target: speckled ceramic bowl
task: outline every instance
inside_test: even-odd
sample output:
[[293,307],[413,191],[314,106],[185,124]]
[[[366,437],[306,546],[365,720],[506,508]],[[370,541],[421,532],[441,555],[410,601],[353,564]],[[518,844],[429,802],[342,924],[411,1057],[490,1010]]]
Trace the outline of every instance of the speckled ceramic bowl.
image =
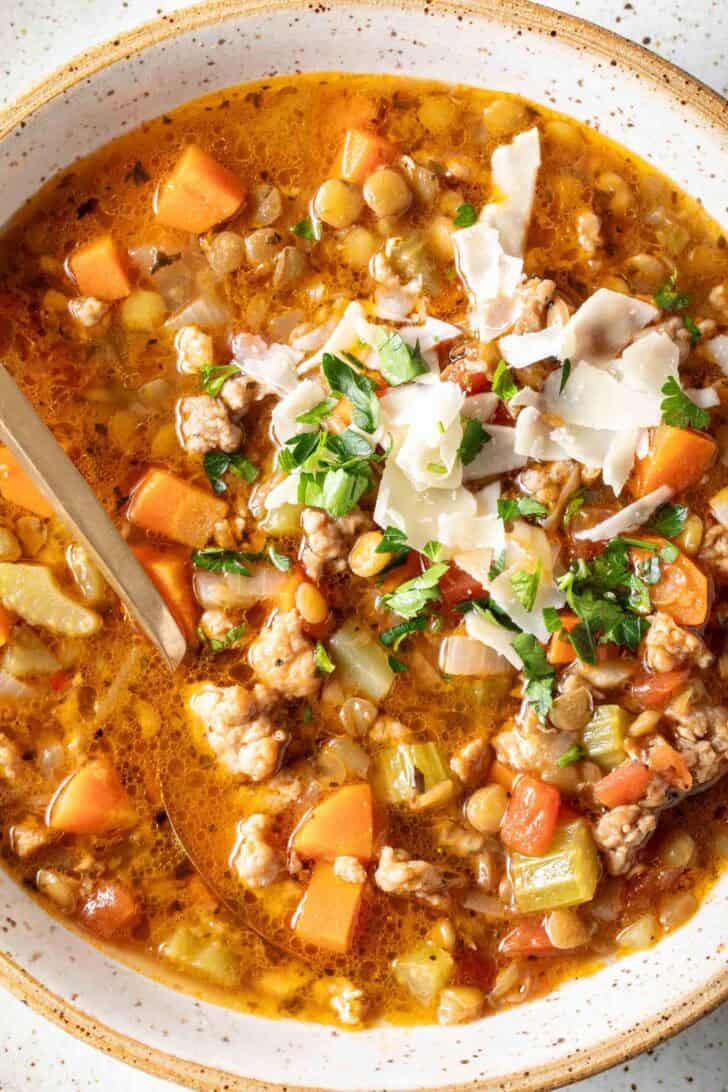
[[[301,70],[332,70],[398,72],[509,90],[545,102],[603,130],[669,173],[727,226],[728,108],[719,97],[662,61],[603,30],[519,0],[467,0],[457,5],[413,2],[313,4],[232,0],[168,17],[91,52],[53,76],[0,118],[0,224],[49,176],[116,135],[188,99],[248,79]],[[330,1089],[419,1089],[475,1087],[523,1092],[557,1086],[621,1060],[688,1024],[728,995],[728,873],[690,922],[650,952],[632,955],[541,1000],[462,1028],[384,1028],[353,1034],[287,1020],[270,1021],[222,1009],[170,989],[105,956],[50,917],[4,875],[0,873],[0,982],[48,1016],[110,1054],[193,1087],[218,1090],[286,1085]]]

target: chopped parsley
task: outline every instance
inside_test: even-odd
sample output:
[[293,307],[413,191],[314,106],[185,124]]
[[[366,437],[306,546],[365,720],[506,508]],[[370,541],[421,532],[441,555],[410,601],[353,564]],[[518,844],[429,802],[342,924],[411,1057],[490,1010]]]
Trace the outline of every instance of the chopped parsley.
[[495,371],[492,382],[492,389],[495,394],[504,401],[509,401],[518,392],[518,388],[506,363],[504,360],[500,360]]
[[211,572],[226,573],[235,573],[248,577],[253,575],[243,562],[262,559],[263,554],[217,548],[207,548],[194,551],[191,556],[192,562],[195,567]]
[[522,570],[516,571],[511,577],[511,584],[515,595],[526,611],[533,611],[541,575],[541,562],[539,561],[535,571],[529,572]]
[[478,420],[474,418],[462,418],[463,430],[462,439],[458,449],[458,455],[464,465],[468,465],[477,457],[484,446],[492,437]]
[[342,359],[330,353],[323,353],[322,370],[333,393],[347,398],[352,405],[353,421],[356,426],[369,433],[375,432],[379,419],[379,405],[376,397],[374,383],[365,375],[356,371]]
[[547,607],[542,609],[542,615],[544,623],[549,633],[559,633],[563,627],[561,618],[557,610],[552,607]]
[[661,390],[665,397],[661,404],[661,411],[664,423],[669,426],[680,428],[707,429],[710,424],[710,416],[708,412],[695,404],[680,387],[675,378],[671,376],[666,381]]
[[570,377],[572,369],[572,364],[570,359],[566,358],[563,362],[559,390],[559,394],[562,394]]
[[580,745],[574,744],[569,748],[557,759],[556,764],[559,768],[564,768],[572,765],[584,758],[586,753]]
[[290,571],[293,563],[292,559],[289,556],[278,551],[272,543],[267,548],[267,553],[271,562],[279,571],[286,572]]
[[442,553],[443,547],[442,543],[435,540],[430,540],[424,545],[423,552],[428,559],[434,563],[439,561]]
[[578,489],[571,497],[568,502],[564,511],[562,522],[565,529],[568,528],[573,518],[576,514],[584,505],[586,498],[585,489]]
[[375,549],[375,553],[386,553],[394,555],[403,555],[409,553],[411,549],[407,543],[406,536],[402,531],[394,527],[390,526],[384,530],[382,539]]
[[388,664],[391,670],[396,674],[404,672],[408,670],[408,665],[391,654],[388,657]]
[[404,621],[384,631],[379,635],[379,639],[382,644],[396,652],[404,639],[410,634],[423,631],[427,627],[428,619],[423,615]]
[[298,423],[316,425],[332,414],[338,402],[338,399],[331,397],[318,403],[309,410],[299,415],[295,419]]
[[391,386],[398,386],[411,380],[429,370],[420,350],[418,341],[413,348],[404,341],[398,332],[392,331],[378,348],[379,367],[382,374]]
[[227,649],[242,637],[246,631],[246,626],[244,622],[227,631],[222,639],[216,638],[207,638],[201,628],[198,628],[198,633],[208,646],[213,653],[218,653]]
[[530,497],[520,497],[516,498],[498,498],[497,503],[497,515],[506,522],[519,517],[529,517],[542,518],[548,515],[548,510],[544,505]]
[[477,221],[478,217],[475,209],[472,204],[465,202],[457,207],[455,217],[453,221],[454,226],[458,228],[466,228],[474,225]]
[[406,619],[411,619],[422,613],[427,604],[432,601],[439,601],[441,597],[439,589],[439,581],[449,567],[444,563],[438,563],[433,565],[423,573],[403,583],[393,592],[383,595],[381,601],[383,606]]
[[335,666],[322,642],[318,641],[315,647],[314,660],[316,668],[326,674],[330,674],[335,670]]
[[322,233],[320,221],[309,217],[305,217],[290,228],[291,232],[298,237],[311,242],[321,241]]
[[313,720],[313,709],[310,704],[306,704],[303,709],[303,718],[304,722],[309,723]]
[[555,669],[548,663],[544,649],[533,635],[526,633],[520,633],[512,640],[512,646],[522,661],[525,683],[525,696],[540,721],[544,722],[553,702],[553,689],[555,677]]
[[443,476],[448,473],[447,468],[443,462],[432,462],[427,464],[427,470],[431,473]]
[[200,371],[200,384],[201,388],[204,392],[212,397],[217,397],[220,393],[224,384],[228,379],[240,374],[240,368],[235,364],[231,364],[218,366],[210,364],[211,365],[203,365]]
[[696,347],[702,336],[702,334],[698,326],[690,316],[684,314],[683,319],[683,323],[690,336],[690,343],[692,350]]
[[227,486],[223,479],[224,475],[230,472],[249,483],[255,481],[259,474],[258,468],[244,456],[238,453],[231,454],[220,451],[212,451],[206,453],[203,459],[203,468],[214,492],[219,495],[227,491]]
[[676,289],[677,273],[675,269],[668,279],[658,290],[653,297],[655,305],[663,310],[674,311],[678,311],[690,305],[690,296],[680,292]]
[[488,579],[492,581],[493,580],[504,571],[506,562],[506,552],[505,549],[493,557],[489,568]]
[[367,439],[354,430],[347,429],[338,435],[325,431],[300,433],[288,439],[278,455],[279,466],[288,473],[299,469],[298,503],[323,509],[335,519],[347,514],[372,484],[371,462],[382,458]]

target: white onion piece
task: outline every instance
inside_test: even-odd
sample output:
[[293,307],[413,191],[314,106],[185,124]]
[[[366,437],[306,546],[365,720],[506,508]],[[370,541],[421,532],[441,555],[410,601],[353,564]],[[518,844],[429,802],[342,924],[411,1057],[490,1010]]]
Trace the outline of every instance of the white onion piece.
[[20,681],[13,676],[6,672],[0,670],[0,703],[9,702],[23,701],[31,699],[37,693],[37,689]]
[[728,375],[728,335],[723,334],[713,338],[710,341],[706,342],[704,347],[712,358],[718,365],[723,373]]
[[507,673],[511,670],[511,666],[505,658],[493,649],[470,637],[454,635],[443,639],[440,644],[439,665],[443,674],[457,676],[470,676],[485,677]]
[[215,297],[211,295],[201,295],[194,299],[180,311],[165,322],[165,329],[177,330],[189,325],[194,325],[206,330],[225,324],[231,317],[230,310]]
[[473,890],[466,895],[462,901],[464,908],[481,914],[487,918],[496,921],[503,920],[514,916],[514,911],[509,910],[495,895],[488,894],[484,891]]
[[236,573],[216,573],[200,570],[195,572],[193,580],[195,596],[204,609],[243,607],[252,605],[260,600],[270,598],[278,594],[286,580],[286,575],[272,566],[262,565],[257,567],[250,566],[251,576],[247,577]]
[[701,408],[706,409],[712,408],[720,404],[720,399],[718,394],[713,387],[708,386],[704,388],[686,388],[685,393],[689,399]]
[[591,541],[600,541],[610,539],[623,534],[633,528],[643,525],[661,505],[668,501],[672,495],[672,491],[669,486],[663,485],[592,527],[575,534],[574,538],[578,540]]

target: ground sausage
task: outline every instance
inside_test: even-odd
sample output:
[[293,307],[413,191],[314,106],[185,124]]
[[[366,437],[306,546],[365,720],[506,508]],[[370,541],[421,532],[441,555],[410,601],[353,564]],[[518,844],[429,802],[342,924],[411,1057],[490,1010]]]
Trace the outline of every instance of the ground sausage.
[[608,870],[611,875],[622,875],[630,870],[641,847],[653,833],[657,825],[657,820],[654,814],[636,805],[622,805],[614,808],[602,815],[594,825],[594,835],[597,845],[604,853]]
[[305,508],[301,517],[301,526],[305,536],[301,559],[308,576],[315,581],[319,581],[325,573],[332,574],[345,571],[347,558],[356,536],[370,525],[370,520],[358,509],[339,519],[333,519],[320,509]]
[[713,572],[716,578],[721,581],[728,581],[728,529],[717,523],[706,532],[699,554],[699,561],[708,566]]
[[243,436],[241,429],[233,423],[224,404],[218,399],[205,395],[200,395],[180,399],[177,409],[178,429],[182,444],[186,451],[193,454],[205,454],[211,451],[218,450],[229,453],[239,449]]
[[301,619],[296,610],[276,614],[270,624],[262,630],[249,649],[249,663],[256,675],[266,684],[287,697],[300,698],[314,696],[320,688],[322,678],[317,673],[314,658],[314,644],[303,632]]
[[285,858],[282,852],[268,841],[273,821],[269,816],[257,813],[238,824],[236,842],[231,858],[231,864],[244,886],[255,889],[265,887],[274,882],[285,871]]
[[288,733],[275,727],[268,713],[276,699],[276,695],[263,686],[256,686],[252,693],[241,686],[219,687],[210,684],[201,689],[191,700],[191,708],[205,723],[208,742],[223,763],[231,772],[242,775],[255,783],[264,780],[276,772],[289,737]]
[[377,887],[389,894],[428,894],[439,890],[444,886],[445,876],[440,868],[424,860],[409,859],[405,851],[384,845],[374,877]]
[[644,650],[646,666],[652,671],[659,672],[671,671],[684,665],[706,668],[712,663],[714,658],[701,638],[677,625],[670,616],[662,612],[657,612],[649,617],[650,627],[645,639]]

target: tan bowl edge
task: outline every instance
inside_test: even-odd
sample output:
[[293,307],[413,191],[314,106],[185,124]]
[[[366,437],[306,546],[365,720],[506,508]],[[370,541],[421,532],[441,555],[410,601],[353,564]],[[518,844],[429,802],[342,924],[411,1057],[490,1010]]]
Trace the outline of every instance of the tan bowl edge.
[[[528,0],[428,0],[428,8],[474,18],[488,16],[530,32],[557,36],[611,60],[619,55],[619,62],[649,80],[668,86],[680,100],[689,104],[715,126],[728,130],[727,102],[723,97],[678,67],[614,33],[582,19],[545,8]],[[119,1033],[62,1000],[0,952],[0,984],[40,1014],[68,1032],[118,1060],[201,1092],[279,1092],[285,1086],[239,1077],[225,1071],[184,1061]],[[608,1039],[592,1051],[576,1053],[561,1060],[499,1080],[441,1086],[428,1092],[544,1092],[593,1075],[651,1048],[713,1011],[728,995],[728,979],[721,971],[661,1015],[657,1022],[636,1024],[630,1031]],[[92,48],[57,69],[0,112],[0,139],[31,117],[35,111],[76,84],[121,59],[188,30],[200,28],[238,14],[253,14],[292,6],[290,0],[214,0],[150,22]],[[287,1084],[285,1092],[323,1092]],[[421,9],[419,0],[398,0],[399,5]],[[381,0],[358,0],[374,8],[385,5]],[[357,0],[336,0],[337,5],[354,4]]]

